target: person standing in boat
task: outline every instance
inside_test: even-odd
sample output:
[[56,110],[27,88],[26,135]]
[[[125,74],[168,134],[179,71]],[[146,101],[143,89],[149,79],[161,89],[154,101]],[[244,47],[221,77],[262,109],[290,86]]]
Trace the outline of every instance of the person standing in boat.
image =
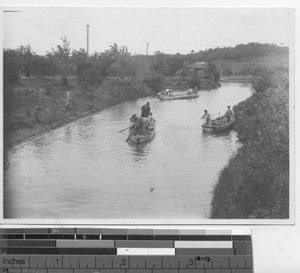
[[211,123],[211,116],[206,109],[205,111],[204,109],[204,115],[199,119],[205,119],[206,121],[206,123],[204,123],[210,125]]
[[232,111],[229,105],[224,115],[222,116],[225,117],[226,117],[228,123],[230,123],[234,116],[233,109]]
[[141,107],[141,117],[145,118],[149,118],[148,117],[150,113],[150,104],[148,101],[146,104]]

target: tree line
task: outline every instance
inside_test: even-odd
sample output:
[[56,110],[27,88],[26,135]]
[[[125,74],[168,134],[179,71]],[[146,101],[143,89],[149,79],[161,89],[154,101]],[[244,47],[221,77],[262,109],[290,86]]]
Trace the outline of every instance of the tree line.
[[207,50],[196,52],[192,51],[189,55],[190,58],[195,59],[200,61],[211,60],[238,60],[250,58],[269,57],[288,57],[289,52],[289,48],[285,46],[278,46],[274,44],[267,44],[269,43],[264,44],[256,43],[252,42],[247,44],[239,44],[234,47],[226,47],[220,48],[218,47],[213,49],[211,48]]
[[185,68],[190,64],[197,62],[209,62],[207,71],[213,78],[218,80],[219,76],[219,72],[214,61],[221,59],[235,60],[248,57],[275,56],[288,56],[288,48],[269,44],[250,43],[246,45],[238,45],[235,47],[209,49],[204,51],[194,52],[187,54],[168,54],[158,51],[151,56],[139,55],[132,55],[128,50],[126,46],[120,46],[115,43],[108,49],[101,53],[95,52],[88,56],[86,50],[82,48],[78,50],[72,49],[69,42],[66,37],[61,37],[61,44],[49,51],[43,56],[37,54],[30,45],[23,45],[16,49],[4,49],[4,84],[17,82],[21,76],[28,77],[53,77],[60,76],[62,84],[68,84],[68,77],[72,75],[77,76],[79,84],[83,86],[86,90],[91,90],[100,84],[105,77],[132,78],[137,79],[145,83],[155,91],[159,91],[165,84],[165,77],[176,76],[184,77],[190,72]]

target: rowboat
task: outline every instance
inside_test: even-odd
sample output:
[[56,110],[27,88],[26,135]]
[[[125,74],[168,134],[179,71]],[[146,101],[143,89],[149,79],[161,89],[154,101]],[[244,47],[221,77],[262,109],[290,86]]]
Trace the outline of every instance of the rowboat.
[[230,128],[234,123],[235,122],[235,118],[234,117],[229,121],[231,122],[227,122],[227,119],[223,117],[219,117],[217,118],[212,120],[211,123],[212,124],[206,124],[206,123],[202,125],[202,127],[203,131],[208,132],[221,132],[226,130]]
[[130,129],[129,132],[129,137],[130,135],[129,141],[134,143],[138,143],[137,144],[145,142],[150,140],[154,138],[155,134],[155,127],[154,125],[153,129],[149,130],[147,134],[145,135],[131,135],[132,131]]
[[170,100],[187,99],[191,99],[198,98],[199,96],[199,94],[170,94],[168,95],[158,94],[158,98],[161,100]]

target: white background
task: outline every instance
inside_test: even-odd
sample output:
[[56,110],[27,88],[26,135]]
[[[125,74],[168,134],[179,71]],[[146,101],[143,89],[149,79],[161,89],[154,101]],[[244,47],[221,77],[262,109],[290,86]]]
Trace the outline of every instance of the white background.
[[[300,273],[300,226],[299,222],[300,216],[300,209],[298,199],[300,198],[299,185],[299,145],[296,143],[295,147],[291,147],[291,154],[295,153],[296,157],[296,167],[295,190],[295,225],[269,225],[225,226],[217,226],[217,228],[232,228],[247,227],[252,229],[252,233],[254,257],[254,273]],[[164,0],[156,1],[116,1],[112,0],[108,1],[61,1],[28,1],[0,0],[0,5],[5,6],[21,5],[32,6],[96,6],[177,6],[225,6],[240,7],[244,6],[261,7],[296,7],[295,35],[296,33],[295,49],[299,48],[299,16],[300,8],[297,1],[240,1],[192,1],[162,1]],[[296,86],[295,90],[296,102],[296,119],[295,123],[296,129],[296,141],[299,139],[299,108],[299,95],[297,91],[299,75],[299,55],[296,49],[296,73],[295,78]],[[200,226],[200,229],[212,227],[210,226]],[[291,172],[291,176],[295,175]],[[2,36],[0,40],[2,43]],[[291,103],[291,110],[293,108]]]

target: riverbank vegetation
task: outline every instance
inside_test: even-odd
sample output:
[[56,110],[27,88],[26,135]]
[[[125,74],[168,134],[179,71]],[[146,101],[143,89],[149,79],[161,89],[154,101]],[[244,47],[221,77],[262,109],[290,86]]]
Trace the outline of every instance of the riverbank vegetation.
[[[145,96],[153,95],[153,91],[145,85],[140,86],[132,80],[118,79],[104,79],[99,87],[95,88],[91,94],[88,90],[83,92],[76,78],[68,78],[68,86],[61,85],[61,78],[57,78],[36,78],[22,79],[18,85],[7,86],[4,90],[4,145],[8,146],[19,142],[30,137],[55,128],[67,123],[125,101],[132,100]],[[70,110],[65,110],[67,88],[70,88],[72,95],[72,106]]]
[[253,84],[253,94],[250,98],[234,107],[236,119],[235,129],[243,145],[231,158],[228,164],[221,172],[217,183],[213,191],[213,197],[211,205],[211,218],[220,219],[246,219],[250,218],[263,219],[285,219],[289,218],[289,81],[286,69],[280,69],[261,69],[257,71],[257,77]]
[[[14,144],[27,138],[77,119],[96,112],[124,101],[136,99],[140,97],[153,95],[168,87],[182,90],[196,87],[200,90],[215,89],[220,85],[219,81],[221,76],[232,74],[233,66],[224,64],[243,62],[248,58],[284,57],[288,49],[273,45],[252,43],[247,45],[239,45],[233,48],[217,48],[196,52],[192,51],[188,54],[166,54],[159,51],[150,56],[140,55],[132,55],[126,46],[112,45],[102,53],[94,52],[88,56],[85,49],[73,50],[66,37],[61,37],[61,44],[52,49],[44,55],[38,55],[29,44],[23,45],[16,49],[4,49],[3,59],[4,67],[4,142],[5,146]],[[72,107],[70,111],[65,111],[66,92],[69,88],[72,94]],[[245,75],[254,72],[248,66]],[[196,66],[191,68],[194,64],[200,64],[200,68]],[[239,63],[238,68],[242,71]]]
[[[125,47],[120,47],[115,44],[108,50],[102,54],[94,53],[88,59],[84,49],[72,51],[66,38],[62,38],[62,45],[59,45],[45,56],[36,55],[29,45],[20,47],[16,50],[4,50],[4,147],[14,144],[27,138],[85,116],[125,101],[134,100],[141,97],[150,96],[155,94],[146,82],[147,79],[151,83],[152,72],[145,62],[141,62],[132,59],[130,54]],[[67,89],[71,91],[72,97],[72,106],[70,110],[65,110]]]

